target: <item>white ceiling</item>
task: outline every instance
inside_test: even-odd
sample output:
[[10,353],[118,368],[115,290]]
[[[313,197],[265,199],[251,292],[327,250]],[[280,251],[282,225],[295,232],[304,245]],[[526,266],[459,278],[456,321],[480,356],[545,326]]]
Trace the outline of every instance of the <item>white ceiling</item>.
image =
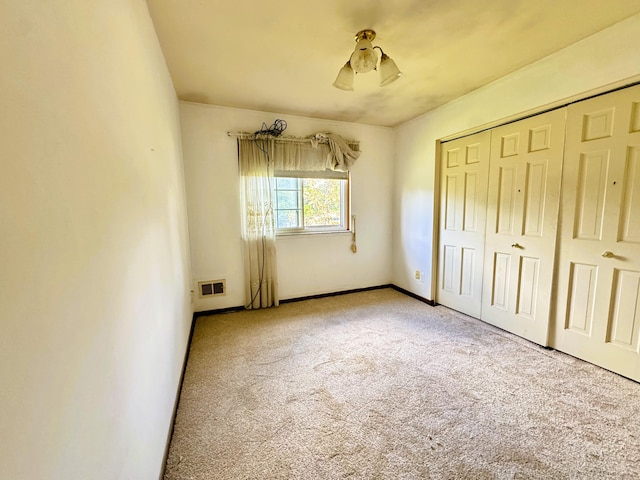
[[[385,126],[395,126],[454,99],[639,12],[640,0],[326,0],[314,2],[299,0],[258,1],[254,0],[147,0],[179,99],[203,103]],[[378,33],[375,41],[397,64],[404,74],[399,80],[381,88],[376,71],[355,76],[355,92],[346,92],[332,87],[333,81],[353,50],[355,32],[370,27]]]

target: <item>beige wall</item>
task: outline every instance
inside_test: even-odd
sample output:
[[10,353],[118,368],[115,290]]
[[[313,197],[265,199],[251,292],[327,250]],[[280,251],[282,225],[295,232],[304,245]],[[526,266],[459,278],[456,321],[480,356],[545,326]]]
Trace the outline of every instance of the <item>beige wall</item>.
[[15,480],[155,479],[159,476],[192,314],[189,299],[190,267],[177,99],[144,0],[0,0],[0,238],[0,478]]
[[[433,299],[431,278],[433,249],[438,249],[433,243],[436,141],[441,138],[533,110],[539,110],[544,106],[625,79],[640,80],[640,44],[637,40],[640,29],[640,14],[626,20],[452,102],[396,128],[393,253],[393,283],[426,298]],[[425,270],[427,274],[426,282],[420,283],[414,279],[415,270]]]
[[194,282],[226,278],[227,296],[195,299],[197,311],[244,305],[245,299],[243,262],[241,244],[239,189],[236,139],[227,136],[227,131],[257,131],[263,123],[271,125],[277,117],[288,121],[287,135],[303,136],[323,131],[332,131],[346,138],[359,139],[362,153],[351,173],[352,197],[352,213],[357,216],[358,253],[354,254],[350,249],[351,236],[347,233],[277,237],[280,298],[286,299],[390,283],[391,265],[391,212],[393,177],[393,129],[286,115],[181,102],[180,107],[189,213],[189,219]]

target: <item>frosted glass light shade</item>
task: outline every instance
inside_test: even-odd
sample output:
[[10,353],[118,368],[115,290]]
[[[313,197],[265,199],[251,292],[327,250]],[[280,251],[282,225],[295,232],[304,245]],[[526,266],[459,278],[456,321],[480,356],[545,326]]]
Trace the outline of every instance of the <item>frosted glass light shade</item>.
[[383,53],[381,58],[380,67],[380,75],[381,79],[380,86],[384,86],[389,84],[398,79],[402,74],[392,59]]
[[378,56],[373,49],[371,41],[364,38],[357,42],[356,47],[350,58],[350,63],[353,70],[358,73],[365,73],[373,70],[376,66],[378,60]]
[[[366,73],[372,70],[378,70],[381,77],[380,86],[384,86],[398,79],[402,74],[396,65],[394,61],[385,54],[381,47],[372,45],[372,41],[376,38],[376,32],[370,29],[364,29],[355,34],[356,46],[348,61],[340,71],[333,85],[335,87],[344,90],[353,91],[354,79],[355,73]],[[380,49],[380,59],[374,50]]]
[[353,91],[354,77],[354,72],[348,61],[341,69],[333,85],[335,87],[342,90],[349,91]]

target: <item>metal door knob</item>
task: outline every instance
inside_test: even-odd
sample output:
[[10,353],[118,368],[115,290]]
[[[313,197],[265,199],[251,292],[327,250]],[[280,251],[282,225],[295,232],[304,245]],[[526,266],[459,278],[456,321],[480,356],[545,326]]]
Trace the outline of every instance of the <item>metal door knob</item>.
[[513,243],[511,246],[511,247],[520,249],[524,248],[521,245],[517,243]]
[[602,253],[602,257],[609,258],[615,257],[614,256],[614,254],[610,251],[606,251]]

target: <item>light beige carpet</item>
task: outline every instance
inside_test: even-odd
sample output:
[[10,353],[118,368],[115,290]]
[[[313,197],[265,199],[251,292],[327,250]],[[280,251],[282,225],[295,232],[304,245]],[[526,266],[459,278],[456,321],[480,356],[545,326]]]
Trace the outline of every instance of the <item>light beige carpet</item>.
[[433,308],[393,290],[386,289],[282,305],[278,308],[202,317],[197,320],[164,478],[168,479],[635,479],[640,478],[640,385],[594,366],[555,351],[549,351],[490,326],[443,307]]

